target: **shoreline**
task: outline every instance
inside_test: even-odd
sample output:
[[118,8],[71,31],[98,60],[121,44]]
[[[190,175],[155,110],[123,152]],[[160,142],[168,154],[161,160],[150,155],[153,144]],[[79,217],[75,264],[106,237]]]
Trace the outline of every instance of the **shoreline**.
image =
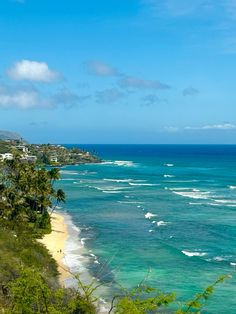
[[72,277],[69,267],[64,263],[65,252],[66,242],[68,240],[69,236],[67,224],[66,224],[64,215],[54,212],[51,216],[51,226],[52,230],[50,234],[44,235],[43,238],[38,240],[41,243],[47,248],[54,259],[58,265],[59,279],[60,284],[63,286],[65,285],[65,281]]
[[[84,246],[83,239],[79,238],[80,233],[80,229],[74,224],[70,215],[65,212],[60,212],[56,211],[51,216],[51,222],[52,230],[50,234],[46,234],[39,242],[43,244],[49,251],[56,262],[58,266],[59,278],[59,282],[62,287],[78,289],[78,284],[74,275],[78,275],[84,285],[95,285],[99,284],[99,280],[90,274],[87,266],[91,263],[91,255]],[[102,292],[106,289],[104,284],[104,286],[96,290],[95,295],[98,299],[97,303],[98,309],[98,313],[105,314],[110,309],[106,307],[106,302],[102,297]]]

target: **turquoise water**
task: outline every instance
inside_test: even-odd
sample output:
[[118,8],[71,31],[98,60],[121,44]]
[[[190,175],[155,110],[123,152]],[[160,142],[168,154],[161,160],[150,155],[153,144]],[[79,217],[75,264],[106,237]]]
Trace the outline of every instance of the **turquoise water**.
[[[87,150],[97,152],[105,161],[104,163],[78,166],[67,166],[62,168],[62,180],[58,183],[67,193],[67,202],[65,206],[73,221],[81,230],[80,236],[90,258],[89,269],[90,273],[106,283],[113,282],[113,289],[119,285],[131,288],[140,282],[150,272],[148,283],[166,292],[175,291],[179,300],[186,300],[215,280],[218,276],[235,272],[236,257],[236,146],[130,145],[81,145]],[[209,302],[205,313],[236,313],[236,281],[234,277],[218,287]]]

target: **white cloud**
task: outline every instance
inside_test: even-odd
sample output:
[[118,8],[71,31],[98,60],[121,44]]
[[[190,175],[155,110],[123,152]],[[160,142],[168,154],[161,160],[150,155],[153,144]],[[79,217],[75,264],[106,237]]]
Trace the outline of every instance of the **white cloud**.
[[94,75],[106,77],[112,76],[116,76],[120,74],[119,73],[116,69],[109,65],[100,61],[89,61],[85,63],[85,64],[89,73]]
[[164,130],[167,132],[172,133],[184,131],[198,131],[215,130],[220,130],[224,131],[227,130],[232,130],[236,129],[236,125],[228,123],[225,123],[221,124],[217,124],[200,126],[196,126],[176,127],[170,126],[164,127]]
[[7,72],[9,77],[15,80],[26,80],[30,81],[47,82],[51,82],[60,78],[60,74],[57,72],[50,70],[47,64],[48,63],[26,60],[21,60],[23,61],[16,62]]
[[6,86],[1,86],[0,89],[0,107],[5,108],[15,107],[23,109],[26,109],[35,107],[39,105],[40,99],[39,95],[36,89],[32,88],[16,88],[18,87],[13,88]]
[[225,123],[223,124],[207,125],[198,127],[194,127],[188,126],[183,129],[185,130],[229,130],[236,129],[236,125],[228,123]]
[[90,98],[90,95],[81,96],[74,93],[67,88],[66,87],[54,93],[48,94],[38,89],[31,85],[17,85],[0,85],[0,108],[10,108],[27,109],[40,108],[42,109],[55,108],[59,106],[62,106],[68,109],[73,107],[73,106],[81,104],[85,101]]

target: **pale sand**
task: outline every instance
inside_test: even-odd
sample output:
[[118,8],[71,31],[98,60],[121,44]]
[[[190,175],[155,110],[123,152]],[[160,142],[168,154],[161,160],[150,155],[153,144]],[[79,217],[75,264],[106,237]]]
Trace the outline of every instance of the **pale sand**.
[[60,274],[59,279],[61,284],[64,285],[64,281],[72,276],[69,271],[68,267],[63,263],[63,259],[65,255],[64,251],[65,249],[65,245],[69,235],[67,226],[64,220],[65,220],[63,215],[57,213],[53,213],[51,216],[51,221],[52,231],[51,233],[46,235],[42,239],[38,240],[43,244],[44,244],[58,264],[58,270]]

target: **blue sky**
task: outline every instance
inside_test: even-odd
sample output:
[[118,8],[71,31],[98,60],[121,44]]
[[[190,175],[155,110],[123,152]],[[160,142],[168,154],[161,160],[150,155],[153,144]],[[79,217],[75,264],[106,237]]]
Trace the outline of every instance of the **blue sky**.
[[30,141],[35,142],[79,143],[236,143],[236,0],[137,0],[60,0],[56,1],[40,0],[0,0],[0,114],[1,120],[0,129],[17,131]]

